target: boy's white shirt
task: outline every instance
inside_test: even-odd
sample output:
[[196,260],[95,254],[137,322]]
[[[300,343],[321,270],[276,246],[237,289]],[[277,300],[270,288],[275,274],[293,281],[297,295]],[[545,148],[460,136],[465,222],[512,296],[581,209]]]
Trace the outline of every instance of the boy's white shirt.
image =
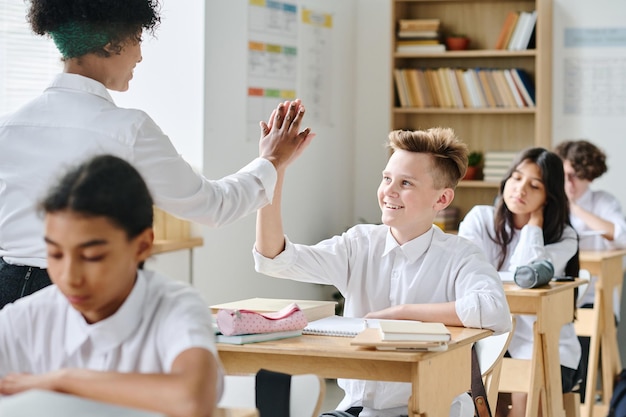
[[[257,272],[281,278],[287,278],[299,281],[334,285],[345,297],[344,316],[361,317],[370,312],[401,304],[454,302],[457,314],[465,326],[489,328],[498,333],[510,330],[510,318],[508,306],[498,274],[485,258],[480,248],[462,238],[444,233],[435,226],[419,237],[401,246],[395,240],[386,225],[356,225],[343,234],[311,246],[294,244],[286,238],[285,250],[273,259],[266,258],[253,249]],[[405,413],[410,393],[410,384],[352,380],[339,380],[347,394],[338,409],[346,409],[353,405],[366,406],[363,416],[397,416]]]

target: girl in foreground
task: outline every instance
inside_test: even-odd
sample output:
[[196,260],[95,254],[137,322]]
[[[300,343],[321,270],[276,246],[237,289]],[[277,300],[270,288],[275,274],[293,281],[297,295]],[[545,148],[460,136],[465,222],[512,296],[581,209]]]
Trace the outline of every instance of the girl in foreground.
[[222,375],[215,348],[210,314],[200,295],[186,285],[142,269],[143,262],[150,256],[153,240],[153,202],[145,183],[137,171],[122,159],[107,155],[94,158],[68,173],[48,194],[40,205],[45,217],[45,240],[47,247],[48,269],[53,285],[0,309],[0,394],[8,395],[35,388],[56,391],[126,406],[156,411],[175,417],[211,415],[221,392]]

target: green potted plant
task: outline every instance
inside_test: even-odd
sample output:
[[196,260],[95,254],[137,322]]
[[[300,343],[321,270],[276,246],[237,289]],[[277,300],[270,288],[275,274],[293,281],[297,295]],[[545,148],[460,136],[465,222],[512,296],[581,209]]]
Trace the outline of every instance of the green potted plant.
[[481,171],[483,159],[483,155],[482,152],[476,151],[471,151],[468,156],[468,166],[467,171],[463,179],[466,180],[473,180],[480,179],[481,175]]

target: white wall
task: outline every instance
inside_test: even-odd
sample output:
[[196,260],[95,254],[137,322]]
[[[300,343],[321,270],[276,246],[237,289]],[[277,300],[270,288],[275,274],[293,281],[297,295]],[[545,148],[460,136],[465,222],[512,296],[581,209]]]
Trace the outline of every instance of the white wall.
[[137,65],[128,91],[121,93],[111,91],[112,96],[118,106],[138,108],[147,112],[170,138],[178,150],[191,165],[200,170],[202,168],[204,91],[204,2],[193,0],[164,0],[162,10],[162,21],[156,32],[156,39],[144,33],[142,47],[142,62]]
[[[613,46],[570,48],[564,48],[564,29],[569,28],[619,28],[626,30],[624,19],[626,15],[626,3],[622,0],[554,0],[554,49],[553,72],[553,143],[555,144],[565,139],[586,139],[592,141],[606,152],[609,171],[593,183],[593,188],[608,190],[619,198],[623,208],[626,208],[626,189],[621,181],[626,177],[626,166],[623,162],[626,135],[624,133],[624,112],[617,112],[613,117],[602,114],[595,115],[586,113],[569,115],[564,113],[564,74],[567,69],[564,64],[564,59],[571,58],[590,60],[608,58],[626,60],[626,45]],[[622,92],[622,108],[624,108],[626,87],[624,70],[620,85],[613,86]]]
[[[333,12],[333,51],[331,72],[333,85],[331,101],[332,125],[312,125],[316,138],[300,159],[289,168],[285,186],[283,207],[285,231],[294,242],[313,243],[342,231],[352,224],[354,147],[353,119],[354,87],[354,1],[298,1],[317,11]],[[258,143],[246,141],[246,89],[247,1],[219,1],[207,2],[206,19],[206,63],[204,173],[210,178],[216,178],[236,170],[258,155]],[[194,262],[194,283],[212,303],[257,296],[276,297],[315,298],[322,296],[322,287],[265,277],[254,272],[251,252],[254,241],[255,216],[252,215],[236,223],[219,229],[203,231],[205,246],[195,251]],[[302,96],[303,104],[307,105],[307,97]]]
[[390,127],[391,80],[391,37],[391,2],[376,0],[359,0],[357,11],[356,40],[356,94],[354,103],[355,119],[355,168],[354,175],[355,181],[354,216],[357,221],[380,223],[380,210],[377,202],[376,191],[381,179],[381,174],[386,164],[388,155],[385,146]]

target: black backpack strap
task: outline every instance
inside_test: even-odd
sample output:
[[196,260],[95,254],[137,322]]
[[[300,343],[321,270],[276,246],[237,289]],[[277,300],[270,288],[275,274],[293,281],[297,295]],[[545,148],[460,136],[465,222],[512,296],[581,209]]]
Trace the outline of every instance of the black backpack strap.
[[290,391],[291,375],[262,369],[257,372],[255,381],[256,383],[255,391],[256,395],[256,406],[259,411],[260,417],[290,417]]
[[626,384],[623,382],[626,381],[626,369],[622,370],[616,382],[615,386],[616,390],[615,389],[612,397],[610,401],[610,405],[607,417],[621,417],[616,415],[616,411],[617,407],[626,395]]
[[471,375],[471,394],[475,409],[475,415],[479,417],[492,417],[487,398],[487,396],[483,382],[475,346],[475,345],[472,346]]

